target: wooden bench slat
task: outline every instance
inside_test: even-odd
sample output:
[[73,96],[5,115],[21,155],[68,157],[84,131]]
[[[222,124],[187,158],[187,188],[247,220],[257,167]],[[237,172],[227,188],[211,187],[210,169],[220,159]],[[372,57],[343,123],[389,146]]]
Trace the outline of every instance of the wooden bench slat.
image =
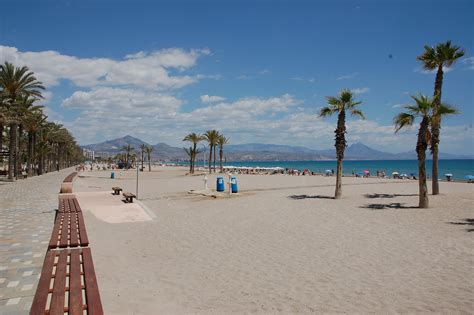
[[78,232],[79,234],[78,227],[78,222],[77,213],[71,213],[70,230],[70,245],[71,247],[75,247],[79,246],[79,237]]
[[59,245],[60,248],[64,248],[68,247],[68,237],[70,233],[69,227],[70,225],[70,221],[71,213],[63,213],[61,217],[57,217],[63,222],[59,222],[60,225],[61,223],[61,234],[60,238]]
[[30,315],[40,314],[44,314],[48,297],[50,284],[51,275],[52,275],[55,257],[55,253],[50,251],[49,250],[46,254],[42,269],[40,278],[34,298],[30,311]]
[[70,267],[69,290],[69,304],[68,302],[69,309],[69,313],[74,315],[79,314],[83,315],[83,307],[82,292],[81,273],[81,269],[80,267],[81,263],[80,258],[80,254],[79,250],[71,250],[70,259]]
[[73,200],[75,212],[82,212],[82,210],[78,202],[77,198],[73,198]]
[[102,315],[103,311],[100,298],[95,272],[92,260],[91,252],[90,248],[84,248],[82,253],[83,259],[83,267],[85,279],[86,294],[87,306],[89,315]]
[[60,252],[55,274],[54,281],[53,291],[51,299],[50,310],[49,314],[52,315],[60,314],[63,315],[64,313],[65,295],[67,263],[67,259],[68,253],[64,250]]
[[77,212],[78,220],[78,227],[80,238],[80,245],[83,246],[87,246],[89,243],[84,220],[82,212]]
[[60,216],[59,214],[56,218],[53,228],[53,230],[50,241],[49,246],[49,248],[56,248],[59,236],[60,226]]

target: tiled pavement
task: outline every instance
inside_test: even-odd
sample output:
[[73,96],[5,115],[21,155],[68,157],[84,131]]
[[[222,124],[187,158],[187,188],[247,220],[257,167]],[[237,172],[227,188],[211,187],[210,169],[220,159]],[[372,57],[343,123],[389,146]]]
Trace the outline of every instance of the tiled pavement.
[[44,258],[53,227],[54,213],[58,203],[58,194],[61,182],[74,169],[68,169],[56,172],[11,183],[0,182],[0,314],[28,314],[40,275]]

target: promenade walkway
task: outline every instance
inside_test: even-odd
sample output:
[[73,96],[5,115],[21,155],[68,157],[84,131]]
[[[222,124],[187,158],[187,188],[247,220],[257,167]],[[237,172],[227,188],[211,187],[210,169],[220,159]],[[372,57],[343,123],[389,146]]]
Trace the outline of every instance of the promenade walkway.
[[51,235],[55,213],[58,203],[58,194],[61,182],[71,172],[72,168],[11,183],[7,182],[0,182],[0,314],[28,314],[40,275],[49,240]]

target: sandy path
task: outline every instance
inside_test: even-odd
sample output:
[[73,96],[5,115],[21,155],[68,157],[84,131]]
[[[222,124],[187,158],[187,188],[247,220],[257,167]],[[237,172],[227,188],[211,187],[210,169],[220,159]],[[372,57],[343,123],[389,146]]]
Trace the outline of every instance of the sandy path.
[[[210,199],[187,195],[185,189],[202,189],[202,177],[184,177],[181,170],[161,170],[141,175],[140,189],[142,201],[157,217],[151,221],[115,224],[105,222],[90,212],[85,213],[105,311],[112,314],[189,313],[236,313],[383,312],[471,312],[474,303],[473,250],[473,234],[466,231],[473,225],[451,224],[474,218],[473,203],[473,184],[443,183],[441,187],[444,195],[431,197],[432,208],[423,210],[410,207],[417,205],[416,182],[408,181],[397,183],[388,180],[346,178],[342,200],[325,199],[333,193],[333,177],[239,176],[239,185],[244,191],[242,197],[227,199]],[[129,173],[126,179],[112,181],[106,178],[83,178],[76,181],[77,190],[107,190],[118,182],[124,189],[134,191],[133,174]]]

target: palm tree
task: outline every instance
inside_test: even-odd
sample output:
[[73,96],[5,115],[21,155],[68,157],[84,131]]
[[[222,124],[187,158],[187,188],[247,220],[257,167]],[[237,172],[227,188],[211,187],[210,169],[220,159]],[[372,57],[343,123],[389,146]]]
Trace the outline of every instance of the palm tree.
[[217,145],[219,137],[219,132],[216,130],[209,130],[205,132],[204,137],[208,143],[209,145],[210,150],[209,157],[209,173],[213,172],[212,171],[211,167],[212,159],[212,154],[214,151],[214,173],[215,171],[215,156],[216,158],[215,148]]
[[458,46],[452,45],[450,40],[446,42],[438,44],[436,47],[425,46],[423,54],[416,58],[423,63],[424,70],[436,70],[436,76],[434,88],[433,109],[433,120],[431,124],[431,142],[430,149],[433,156],[432,167],[432,185],[433,195],[439,194],[438,171],[438,150],[440,139],[441,117],[439,111],[441,103],[441,99],[443,79],[443,69],[451,66],[466,53]]
[[153,150],[153,147],[151,146],[147,146],[145,150],[147,155],[148,164],[149,168],[149,172],[151,172],[151,154]]
[[229,142],[229,138],[227,138],[223,135],[220,135],[218,140],[219,150],[220,169],[220,172],[223,173],[223,161],[224,149],[224,145],[228,143]]
[[346,89],[341,91],[339,96],[335,97],[326,97],[328,106],[321,109],[319,115],[321,117],[327,117],[337,113],[338,115],[337,127],[335,130],[335,144],[337,159],[337,165],[335,199],[340,198],[342,193],[342,177],[344,153],[346,146],[345,133],[346,135],[346,128],[345,124],[346,118],[346,110],[350,111],[352,116],[358,116],[364,119],[365,118],[361,110],[357,109],[355,107],[363,102],[359,101],[354,101],[352,92]]
[[47,118],[41,111],[37,111],[39,112],[34,112],[29,115],[24,122],[26,129],[28,133],[28,146],[27,150],[28,162],[27,161],[28,167],[28,176],[34,175],[33,171],[35,158],[36,154],[36,142],[37,133],[41,127],[45,122]]
[[409,105],[405,106],[406,112],[400,113],[393,119],[396,127],[396,132],[407,126],[411,126],[417,117],[421,118],[418,134],[416,149],[418,159],[419,181],[419,208],[428,208],[429,204],[426,177],[425,160],[426,162],[426,151],[431,138],[431,135],[429,129],[430,125],[433,121],[435,109],[438,116],[442,116],[456,113],[456,109],[445,104],[435,105],[434,98],[432,99],[424,95],[412,96],[412,97],[415,102],[415,105]]
[[25,66],[21,67],[14,67],[14,65],[6,61],[3,65],[0,65],[0,94],[2,94],[2,99],[7,100],[8,114],[8,119],[10,124],[9,163],[8,179],[13,180],[13,169],[16,164],[15,159],[18,158],[17,153],[17,128],[18,124],[17,109],[18,106],[17,101],[19,97],[28,96],[43,98],[40,90],[44,89],[42,83],[38,81],[32,72]]
[[190,160],[190,173],[193,174],[195,169],[195,162],[196,156],[198,151],[197,146],[199,142],[205,140],[205,137],[199,134],[195,134],[194,132],[187,135],[183,138],[183,141],[188,141],[192,143],[192,149],[193,155]]
[[143,171],[144,167],[144,157],[145,151],[147,147],[147,145],[146,144],[142,144],[140,145],[141,153],[141,168]]
[[134,147],[133,147],[129,144],[125,145],[120,150],[125,152],[125,158],[126,168],[128,169],[129,167],[129,163],[131,155],[131,154],[134,150]]

